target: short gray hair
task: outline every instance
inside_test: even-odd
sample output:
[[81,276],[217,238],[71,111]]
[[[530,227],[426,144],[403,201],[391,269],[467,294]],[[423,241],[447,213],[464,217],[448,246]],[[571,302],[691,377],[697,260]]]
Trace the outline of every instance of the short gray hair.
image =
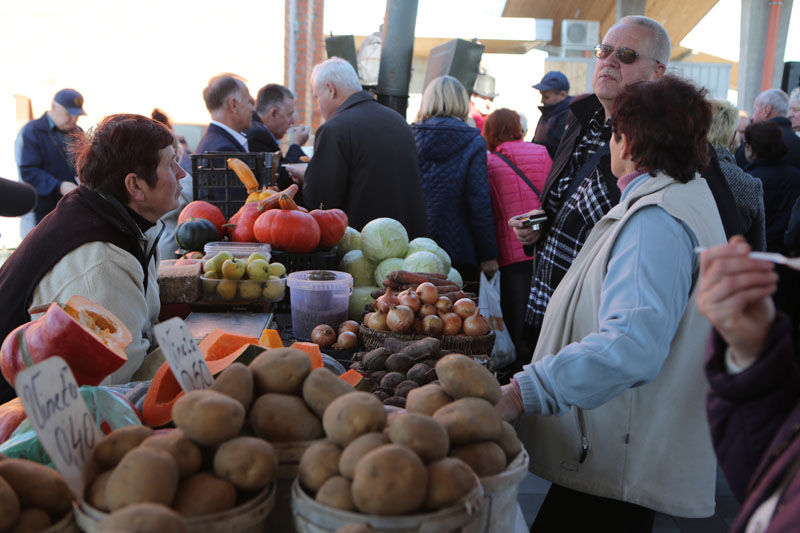
[[789,95],[789,99],[790,103],[792,102],[796,102],[800,103],[800,86],[795,88],[794,88]]
[[653,19],[645,16],[631,15],[622,18],[613,25],[611,29],[623,25],[634,25],[643,27],[649,30],[652,35],[650,50],[653,59],[657,60],[665,65],[668,63],[671,52],[671,42],[670,37],[667,31],[660,23]]
[[360,91],[362,87],[356,72],[349,62],[339,57],[332,57],[325,61],[314,66],[311,75],[311,83],[313,88],[325,83],[331,83],[339,89],[346,91]]
[[754,107],[763,107],[764,105],[768,105],[772,106],[772,111],[774,116],[787,116],[789,109],[789,97],[782,89],[772,88],[761,92],[756,98],[754,102]]
[[262,87],[258,92],[255,107],[256,112],[260,114],[265,114],[273,107],[281,107],[287,99],[293,100],[295,95],[287,88],[281,85],[272,83]]
[[207,87],[203,89],[203,96],[207,109],[211,112],[222,108],[230,97],[235,97],[238,101],[242,87],[246,87],[242,78],[234,74],[226,73],[211,78],[208,83]]

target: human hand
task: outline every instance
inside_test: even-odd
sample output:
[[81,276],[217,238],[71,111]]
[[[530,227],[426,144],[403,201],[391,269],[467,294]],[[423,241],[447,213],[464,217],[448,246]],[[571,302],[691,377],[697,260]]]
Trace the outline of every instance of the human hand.
[[78,187],[75,183],[67,181],[62,181],[59,187],[59,191],[62,196],[66,195],[67,194]]
[[310,134],[310,130],[309,126],[305,125],[301,125],[294,128],[294,143],[302,147],[308,140]]
[[296,183],[302,188],[304,181],[304,177],[308,164],[306,163],[294,163],[283,165],[295,183]]
[[544,213],[539,208],[508,219],[508,224],[512,229],[518,240],[524,245],[534,244],[540,239],[542,232],[541,230],[533,230],[531,226],[522,225],[523,223],[530,215]]
[[508,384],[501,387],[502,395],[499,401],[495,406],[495,410],[502,420],[509,422],[516,420],[523,413],[523,405],[521,395],[518,389],[512,384]]
[[487,278],[491,278],[495,274],[499,268],[498,262],[495,258],[490,260],[484,261],[480,263],[480,270],[486,274]]
[[749,258],[750,247],[742,236],[734,236],[729,240],[729,244],[708,249],[700,255],[701,276],[696,300],[699,309],[731,347],[734,361],[738,366],[745,367],[751,365],[759,356],[775,316],[775,308],[770,296],[776,290],[778,277],[771,262]]

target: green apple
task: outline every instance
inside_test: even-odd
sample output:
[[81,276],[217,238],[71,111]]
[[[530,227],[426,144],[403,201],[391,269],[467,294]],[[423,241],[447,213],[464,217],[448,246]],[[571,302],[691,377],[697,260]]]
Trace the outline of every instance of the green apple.
[[260,281],[245,280],[239,283],[239,293],[242,298],[248,300],[256,300],[262,296],[262,282]]
[[279,300],[284,296],[285,286],[284,280],[276,276],[270,275],[263,290],[263,297],[268,300],[273,301]]
[[256,260],[262,260],[268,263],[269,261],[267,257],[263,254],[256,252],[255,252],[250,254],[250,255],[247,259],[247,263],[248,265],[252,262]]
[[223,263],[227,260],[233,259],[233,253],[226,251],[222,251],[217,254],[206,262],[204,266],[204,271],[214,271],[221,272],[221,268]]
[[204,278],[217,280],[222,279],[221,273],[215,270],[208,270],[203,274]]
[[246,266],[245,262],[234,258],[226,260],[222,265],[221,271],[222,275],[225,280],[240,280],[244,275]]
[[238,282],[233,280],[222,280],[217,283],[216,292],[219,297],[224,300],[233,300],[236,296]]
[[269,264],[266,260],[260,259],[255,259],[247,263],[247,275],[250,280],[255,280],[262,281],[267,279],[270,274],[269,269]]
[[269,264],[269,271],[270,275],[275,276],[279,278],[286,274],[286,269],[284,265],[278,262],[273,263]]

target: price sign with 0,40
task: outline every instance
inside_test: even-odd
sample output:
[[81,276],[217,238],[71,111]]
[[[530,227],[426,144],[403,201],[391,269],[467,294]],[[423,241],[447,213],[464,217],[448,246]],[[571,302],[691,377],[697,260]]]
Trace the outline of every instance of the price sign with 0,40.
[[161,348],[167,362],[183,391],[187,392],[209,388],[213,383],[213,379],[207,364],[197,346],[184,321],[177,316],[153,327],[153,333]]

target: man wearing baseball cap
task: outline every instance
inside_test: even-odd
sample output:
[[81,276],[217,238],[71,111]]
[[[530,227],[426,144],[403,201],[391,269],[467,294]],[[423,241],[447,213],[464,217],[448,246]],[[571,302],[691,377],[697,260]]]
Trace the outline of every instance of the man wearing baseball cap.
[[69,149],[70,136],[83,131],[76,125],[79,115],[85,115],[82,95],[74,89],[66,88],[55,93],[50,110],[46,111],[42,116],[27,123],[19,132],[15,146],[15,155],[21,180],[31,185],[36,189],[39,199],[33,212],[22,217],[21,232],[23,237],[51,211],[61,197],[77,187],[76,173]]
[[540,91],[542,104],[539,108],[542,114],[535,131],[533,141],[535,143],[544,145],[552,159],[555,154],[567,124],[567,115],[572,97],[567,95],[570,87],[567,77],[561,71],[549,71],[538,84],[533,85],[534,89]]

